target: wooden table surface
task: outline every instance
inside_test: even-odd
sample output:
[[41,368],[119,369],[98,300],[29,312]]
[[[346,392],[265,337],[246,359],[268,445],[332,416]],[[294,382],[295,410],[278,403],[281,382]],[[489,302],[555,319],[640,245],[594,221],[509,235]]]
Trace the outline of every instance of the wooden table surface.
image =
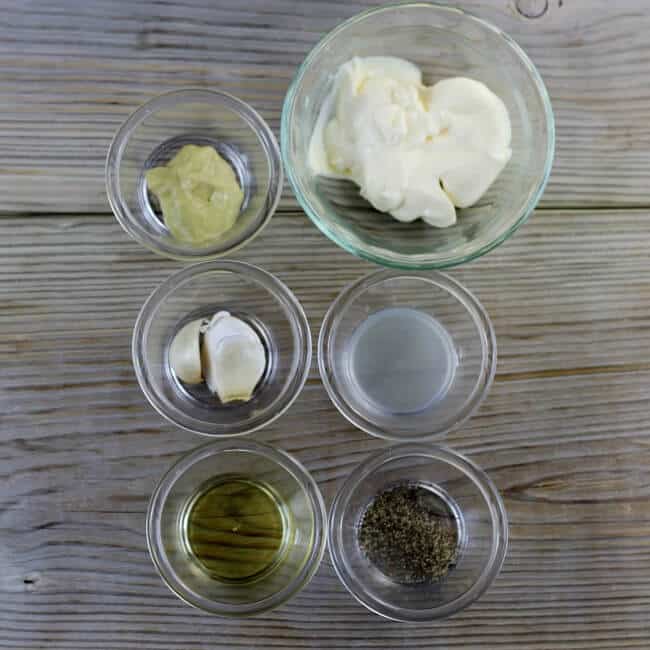
[[[0,3],[0,434],[0,649],[51,648],[68,650],[246,648],[635,649],[650,648],[650,99],[650,6],[646,0],[462,0],[457,3],[503,27],[526,49],[547,82],[557,118],[557,156],[552,177],[538,210],[510,241],[483,258],[452,272],[483,301],[495,324],[500,360],[493,389],[477,415],[444,442],[474,459],[491,475],[504,497],[510,520],[511,543],[503,571],[489,592],[469,610],[445,622],[415,627],[385,621],[363,610],[337,581],[327,554],[314,581],[286,607],[245,622],[217,619],[182,604],[161,582],[146,551],[144,521],[149,495],[165,468],[203,439],[172,427],[151,409],[136,384],[129,353],[133,322],[146,295],[180,265],[152,255],[128,238],[110,214],[102,181],[105,153],[114,130],[137,105],[161,91],[190,86],[226,89],[255,105],[278,133],[281,102],[297,65],[324,32],[370,3],[329,0],[87,0],[5,0]],[[315,335],[326,308],[344,285],[373,267],[340,250],[316,231],[286,188],[280,208],[266,231],[237,257],[262,265],[288,283],[305,306]],[[287,414],[254,438],[275,444],[296,455],[316,477],[328,504],[345,475],[383,443],[353,429],[330,405],[313,363],[307,387]]]

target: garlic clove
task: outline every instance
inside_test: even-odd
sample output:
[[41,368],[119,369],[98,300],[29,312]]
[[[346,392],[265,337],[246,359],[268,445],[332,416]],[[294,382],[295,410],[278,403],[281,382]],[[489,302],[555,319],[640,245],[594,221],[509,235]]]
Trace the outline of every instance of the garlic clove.
[[250,401],[255,388],[262,376],[266,367],[266,351],[256,332],[246,323],[226,312],[219,312],[212,320],[210,325],[204,333],[202,351],[203,372],[208,388],[217,395],[223,403],[237,400]]
[[209,352],[206,367],[206,381],[209,388],[212,392],[216,392],[223,403],[238,400],[246,401],[250,400],[256,386],[264,373],[266,362],[265,350],[260,341],[255,342],[244,336],[238,335],[224,338],[218,344],[215,349]]
[[212,317],[207,325],[202,331],[204,334],[208,331],[212,331],[212,336],[213,340],[221,339],[227,336],[240,335],[244,336],[252,340],[259,340],[258,335],[252,327],[242,320],[232,315],[227,311],[219,311]]
[[201,363],[200,344],[200,334],[204,321],[199,319],[188,323],[181,328],[174,337],[171,344],[169,352],[169,362],[172,369],[176,376],[182,381],[188,384],[200,384],[203,380]]

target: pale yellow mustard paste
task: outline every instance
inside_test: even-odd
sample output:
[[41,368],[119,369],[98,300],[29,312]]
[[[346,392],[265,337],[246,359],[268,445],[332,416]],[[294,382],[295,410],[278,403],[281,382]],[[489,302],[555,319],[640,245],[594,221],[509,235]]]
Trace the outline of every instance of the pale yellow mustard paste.
[[218,153],[215,149],[209,146],[185,145],[166,165],[150,169],[146,173],[147,186],[159,201],[165,223],[174,238],[181,242],[197,245],[206,245],[218,239],[233,226],[240,212],[244,196],[233,169]]

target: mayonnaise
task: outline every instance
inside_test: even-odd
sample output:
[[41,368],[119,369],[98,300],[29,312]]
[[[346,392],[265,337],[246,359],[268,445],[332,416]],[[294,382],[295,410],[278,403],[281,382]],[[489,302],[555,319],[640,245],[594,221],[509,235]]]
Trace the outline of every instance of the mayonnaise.
[[498,176],[510,159],[511,126],[508,112],[503,101],[479,81],[460,77],[443,80],[431,87],[422,86],[421,71],[410,62],[394,57],[355,57],[340,67],[332,92],[323,105],[310,143],[309,162],[314,173],[332,177],[352,179],[360,188],[361,195],[380,211],[389,213],[399,221],[410,222],[418,218],[433,226],[442,227],[453,225],[456,220],[456,207],[467,207],[476,203]]

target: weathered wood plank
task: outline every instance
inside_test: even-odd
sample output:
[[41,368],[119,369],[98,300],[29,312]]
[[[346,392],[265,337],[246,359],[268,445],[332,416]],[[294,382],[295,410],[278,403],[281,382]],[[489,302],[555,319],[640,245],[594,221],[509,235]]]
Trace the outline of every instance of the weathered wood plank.
[[[104,192],[103,165],[110,138],[123,119],[140,103],[162,91],[190,86],[221,87],[256,105],[278,133],[282,99],[298,64],[326,30],[373,2],[302,2],[298,0],[253,0],[243,3],[197,0],[170,2],[117,0],[80,3],[75,0],[19,2],[11,0],[4,3],[0,20],[4,36],[0,45],[0,87],[2,114],[0,121],[0,190],[4,212],[106,212],[108,207]],[[650,205],[647,178],[650,172],[649,88],[646,77],[650,58],[650,10],[640,0],[516,0],[466,0],[459,4],[489,19],[513,35],[529,53],[547,81],[558,121],[557,163],[542,205],[549,207],[592,205]],[[282,207],[296,206],[287,187]]]
[[[182,604],[163,586],[147,556],[143,519],[151,490],[166,467],[204,439],[168,426],[146,403],[137,386],[130,363],[130,332],[137,313],[146,295],[178,265],[145,252],[125,236],[114,221],[101,216],[7,218],[0,221],[0,420],[3,488],[0,499],[0,648],[57,648],[72,650],[275,647],[280,648],[417,648],[646,649],[650,643],[648,582],[650,578],[650,413],[650,364],[646,356],[650,341],[650,214],[640,211],[546,211],[535,216],[512,240],[486,257],[455,272],[485,304],[494,321],[499,343],[499,369],[493,390],[478,414],[445,442],[470,455],[489,472],[504,495],[511,520],[511,546],[504,570],[492,589],[468,612],[443,623],[408,628],[370,616],[343,591],[327,558],[314,581],[299,597],[278,611],[241,623],[212,618]],[[374,268],[333,247],[302,215],[277,215],[268,229],[239,256],[279,274],[296,292],[308,312],[314,336],[326,308],[345,283]],[[293,452],[312,470],[329,503],[341,481],[366,454],[386,444],[351,428],[328,402],[314,366],[307,387],[289,413],[255,437]]]

